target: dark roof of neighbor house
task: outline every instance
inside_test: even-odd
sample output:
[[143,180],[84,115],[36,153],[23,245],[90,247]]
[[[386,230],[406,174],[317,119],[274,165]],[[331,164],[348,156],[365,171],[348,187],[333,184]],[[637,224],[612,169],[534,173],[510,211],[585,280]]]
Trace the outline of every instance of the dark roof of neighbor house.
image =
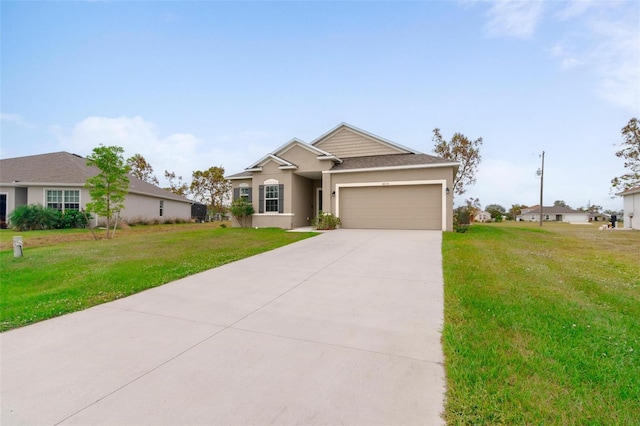
[[[587,213],[585,212],[562,206],[543,206],[543,214],[559,214],[580,213]],[[538,206],[536,209],[529,211],[523,214],[540,214],[540,209]]]
[[450,160],[426,154],[419,154],[408,153],[404,154],[379,155],[371,156],[344,158],[342,163],[334,164],[331,170],[344,170],[391,167],[422,165],[441,165],[455,163]]
[[[86,166],[86,158],[63,151],[53,153],[3,159],[0,159],[0,184],[24,185],[61,184],[83,186],[88,178],[96,175],[99,170],[95,167]],[[186,198],[129,175],[130,184],[128,188],[130,192],[183,202],[192,202]]]

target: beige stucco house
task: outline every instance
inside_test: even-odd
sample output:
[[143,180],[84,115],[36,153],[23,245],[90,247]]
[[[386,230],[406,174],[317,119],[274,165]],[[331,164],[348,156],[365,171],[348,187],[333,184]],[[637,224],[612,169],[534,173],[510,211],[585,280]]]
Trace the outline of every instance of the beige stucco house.
[[[86,166],[86,158],[66,152],[53,153],[5,159],[0,159],[0,220],[6,222],[9,214],[17,207],[22,205],[37,204],[61,210],[71,209],[76,210],[86,208],[86,204],[91,201],[88,189],[84,188],[86,180],[98,173],[98,168]],[[125,200],[125,208],[120,213],[120,218],[126,221],[139,220],[156,220],[160,222],[170,219],[190,220],[192,201],[136,178],[130,175],[129,192]],[[96,224],[101,219],[95,217]]]
[[640,229],[640,185],[617,194],[618,195],[623,197],[624,224],[624,228]]
[[485,211],[480,211],[475,215],[474,220],[476,222],[480,222],[482,223],[491,222],[492,218],[491,214],[489,212]]
[[250,219],[249,225],[255,227],[278,227],[288,229],[309,226],[312,220],[320,211],[332,213],[341,219],[343,228],[421,229],[452,230],[452,215],[453,195],[450,189],[459,164],[445,159],[421,153],[342,122],[310,143],[294,138],[249,166],[243,172],[226,177],[232,181],[234,199],[245,196],[252,204],[256,212]]

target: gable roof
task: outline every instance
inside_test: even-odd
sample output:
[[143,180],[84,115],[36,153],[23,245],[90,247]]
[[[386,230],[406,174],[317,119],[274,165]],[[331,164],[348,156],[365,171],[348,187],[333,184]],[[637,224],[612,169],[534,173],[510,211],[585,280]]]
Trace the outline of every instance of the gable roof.
[[[42,186],[47,185],[56,186],[74,186],[83,187],[89,177],[95,176],[98,172],[98,168],[86,166],[87,159],[78,155],[62,151],[53,153],[11,158],[7,159],[0,159],[0,185],[23,186]],[[129,173],[129,191],[133,193],[184,202],[193,202],[186,198],[139,179]]]
[[411,149],[386,139],[356,127],[345,122],[342,122],[332,129],[326,132],[322,135],[311,142],[311,145],[315,146],[320,144],[331,136],[345,129],[347,129],[368,139],[372,140],[395,150],[399,153],[407,153],[420,154],[420,152]]
[[[297,169],[297,165],[291,163],[280,156],[295,146],[299,146],[317,155],[317,160],[330,160],[334,163],[328,172],[333,173],[370,169],[383,169],[441,167],[451,166],[456,174],[460,164],[455,161],[431,155],[421,153],[343,122],[314,140],[310,145],[299,139],[294,138],[254,163],[242,172],[226,176],[229,180],[251,178],[254,172],[262,171],[262,167],[270,160],[280,164],[279,168],[285,170]],[[382,149],[366,150],[369,152],[358,156],[340,156],[318,147],[325,141],[342,131],[350,132],[371,142],[380,145]],[[379,154],[381,150],[385,154]]]
[[308,144],[298,138],[294,138],[281,146],[271,153],[263,157],[244,170],[249,171],[259,171],[261,167],[265,165],[268,161],[272,160],[281,165],[280,168],[287,168],[292,169],[297,168],[294,164],[284,159],[280,156],[292,148],[298,146],[316,155],[319,160],[323,160],[330,159],[328,160],[342,161],[330,153],[314,146]]

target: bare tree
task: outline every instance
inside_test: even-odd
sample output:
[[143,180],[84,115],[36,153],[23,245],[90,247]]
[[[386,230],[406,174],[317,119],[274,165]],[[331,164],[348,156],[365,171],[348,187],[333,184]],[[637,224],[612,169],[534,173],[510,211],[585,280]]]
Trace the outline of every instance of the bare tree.
[[453,190],[455,194],[461,195],[466,191],[464,186],[473,185],[476,181],[476,175],[479,164],[481,160],[480,147],[483,142],[481,137],[473,141],[469,139],[461,133],[456,132],[450,141],[446,141],[440,133],[440,129],[437,128],[433,130],[434,135],[433,140],[435,144],[433,151],[438,156],[461,163],[453,182]]

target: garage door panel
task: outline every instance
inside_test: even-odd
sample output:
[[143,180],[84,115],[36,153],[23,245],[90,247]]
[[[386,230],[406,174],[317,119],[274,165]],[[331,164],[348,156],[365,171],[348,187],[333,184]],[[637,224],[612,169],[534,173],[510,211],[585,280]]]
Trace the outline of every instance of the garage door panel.
[[382,186],[348,187],[339,189],[340,216],[343,228],[396,229],[442,229],[442,216],[441,185],[403,185],[393,186]]

